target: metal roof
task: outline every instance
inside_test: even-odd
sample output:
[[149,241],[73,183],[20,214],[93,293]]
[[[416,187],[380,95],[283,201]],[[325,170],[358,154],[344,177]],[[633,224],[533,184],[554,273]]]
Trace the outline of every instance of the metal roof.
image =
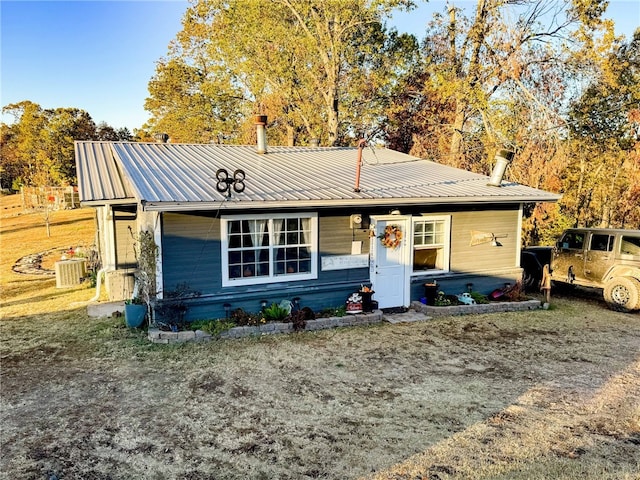
[[[359,192],[354,191],[358,149],[354,147],[270,147],[267,154],[257,154],[255,146],[116,142],[84,142],[76,142],[76,156],[81,201],[92,204],[128,199],[140,201],[145,210],[173,211],[218,208],[228,209],[245,208],[321,207],[361,205],[546,202],[559,200],[559,195],[513,183],[503,182],[501,187],[487,186],[489,177],[429,161],[384,148],[364,148]],[[245,170],[245,192],[232,194],[230,199],[216,189],[216,171],[222,167],[231,174],[237,169]]]

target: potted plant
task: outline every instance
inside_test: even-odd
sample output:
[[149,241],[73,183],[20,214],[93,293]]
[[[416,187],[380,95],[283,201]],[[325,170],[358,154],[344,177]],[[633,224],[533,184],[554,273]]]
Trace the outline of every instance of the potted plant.
[[[156,296],[156,266],[158,251],[152,232],[141,230],[134,238],[135,242],[134,246],[137,264],[137,268],[134,274],[135,281],[134,292],[134,297],[127,303],[131,306],[143,307],[151,325],[152,321],[152,312],[151,305]],[[129,323],[126,318],[127,304],[125,304],[125,321],[129,327]],[[141,322],[138,326],[139,327],[145,319],[143,314]]]
[[362,298],[362,312],[369,312],[373,311],[373,305],[372,296],[375,292],[368,286],[361,285],[359,292],[358,292]]
[[145,317],[147,313],[147,307],[138,296],[133,298],[125,301],[125,323],[127,327],[132,328],[139,328],[143,324]]

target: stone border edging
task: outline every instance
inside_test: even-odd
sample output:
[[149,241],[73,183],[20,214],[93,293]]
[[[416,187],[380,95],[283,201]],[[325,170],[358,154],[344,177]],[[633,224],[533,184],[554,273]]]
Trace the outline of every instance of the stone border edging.
[[[320,318],[306,321],[306,328],[302,331],[311,331],[331,328],[373,324],[383,322],[383,311],[377,310],[371,313],[365,314],[346,315],[341,317],[334,317]],[[287,333],[294,332],[293,323],[271,322],[258,326],[237,326],[223,332],[214,338],[224,339]],[[174,332],[161,331],[156,328],[148,328],[148,338],[152,343],[167,344],[180,343],[188,341],[212,341],[213,336],[201,330]]]
[[428,306],[416,301],[412,302],[410,308],[430,316],[451,316],[473,314],[494,313],[512,311],[518,311],[535,310],[542,307],[542,302],[538,300],[528,300],[519,302],[495,302],[484,304],[445,306]]
[[[453,316],[514,311],[523,311],[540,309],[543,303],[538,300],[528,300],[520,302],[496,302],[485,304],[446,306],[429,306],[415,301],[411,303],[410,309],[430,317],[441,316]],[[342,317],[335,317],[321,318],[307,321],[304,331],[310,331],[340,327],[344,327],[373,324],[383,322],[384,314],[380,309],[371,313],[365,314],[346,315]],[[258,326],[237,326],[223,332],[214,338],[224,339],[287,333],[294,332],[293,323],[271,322]],[[183,343],[189,341],[212,341],[213,336],[201,330],[193,331],[170,332],[162,331],[156,328],[149,328],[148,333],[148,338],[152,343],[165,344]]]

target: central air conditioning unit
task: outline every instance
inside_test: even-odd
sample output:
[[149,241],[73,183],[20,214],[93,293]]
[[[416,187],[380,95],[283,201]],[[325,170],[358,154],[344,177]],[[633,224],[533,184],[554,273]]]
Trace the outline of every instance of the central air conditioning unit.
[[86,261],[82,258],[77,260],[64,260],[55,263],[56,287],[59,288],[63,288],[75,286],[81,283],[83,278],[86,276]]

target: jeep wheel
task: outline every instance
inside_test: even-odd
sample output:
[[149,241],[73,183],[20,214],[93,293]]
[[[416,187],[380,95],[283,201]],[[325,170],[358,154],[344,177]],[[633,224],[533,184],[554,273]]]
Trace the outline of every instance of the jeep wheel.
[[625,312],[629,312],[633,310],[640,309],[640,282],[632,277],[617,277],[607,282],[604,288],[604,298],[611,309]]

